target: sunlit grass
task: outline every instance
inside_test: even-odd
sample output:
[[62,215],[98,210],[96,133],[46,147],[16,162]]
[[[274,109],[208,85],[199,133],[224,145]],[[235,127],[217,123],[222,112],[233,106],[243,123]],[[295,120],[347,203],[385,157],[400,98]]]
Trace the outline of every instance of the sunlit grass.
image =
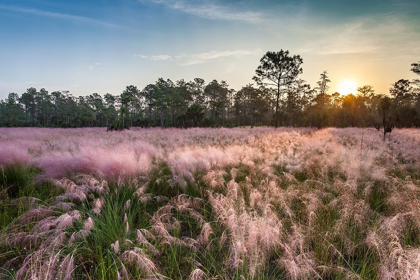
[[[330,129],[312,132],[237,129],[233,130],[203,130],[171,131],[143,130],[146,136],[131,132],[113,135],[110,141],[125,151],[130,162],[130,145],[139,146],[138,139],[144,137],[136,156],[142,166],[139,170],[131,161],[127,167],[138,171],[125,173],[124,161],[117,161],[117,168],[95,163],[98,168],[81,175],[77,160],[84,160],[75,150],[72,156],[74,161],[66,171],[66,178],[49,178],[48,171],[36,165],[37,157],[51,155],[45,147],[29,162],[19,162],[2,165],[0,179],[0,279],[28,279],[37,277],[41,279],[263,279],[342,279],[415,278],[420,272],[417,259],[420,255],[420,224],[417,217],[420,213],[419,167],[417,142],[411,139],[420,139],[418,130],[399,130],[388,142],[383,143],[381,135],[359,136],[367,130],[355,129]],[[88,138],[100,137],[101,133],[88,134]],[[85,136],[77,133],[71,143]],[[153,155],[142,161],[142,153]],[[60,150],[67,149],[64,143]]]

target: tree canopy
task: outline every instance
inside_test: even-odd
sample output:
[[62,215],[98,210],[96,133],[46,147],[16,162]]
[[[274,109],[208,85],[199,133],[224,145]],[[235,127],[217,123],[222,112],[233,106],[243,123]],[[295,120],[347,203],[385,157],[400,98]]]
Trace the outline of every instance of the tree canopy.
[[263,86],[273,86],[276,90],[276,96],[275,127],[277,128],[279,124],[279,106],[280,96],[282,92],[286,92],[284,87],[290,87],[296,80],[297,76],[303,72],[301,65],[303,63],[303,59],[298,55],[290,56],[288,51],[281,50],[278,52],[273,52],[269,51],[260,59],[260,64],[256,70],[256,75],[254,78],[258,85]]
[[[383,121],[384,111],[388,122],[396,127],[420,127],[420,83],[416,80],[400,79],[391,85],[389,94],[377,94],[371,85],[360,86],[355,93],[344,95],[336,92],[328,94],[328,85],[331,81],[327,71],[322,72],[319,80],[314,88],[298,77],[302,70],[303,59],[298,55],[291,56],[287,50],[278,52],[267,52],[260,61],[254,79],[257,84],[248,84],[237,90],[231,89],[226,81],[213,80],[207,83],[202,78],[196,78],[190,81],[159,78],[155,83],[147,85],[142,89],[132,85],[127,86],[119,95],[93,93],[85,96],[73,96],[69,91],[54,91],[50,93],[44,88],[38,89],[31,87],[21,94],[11,92],[6,99],[0,101],[0,126],[65,127],[88,127],[100,126],[115,129],[123,129],[131,126],[152,127],[196,127],[271,126],[308,126],[319,127],[376,126]],[[412,71],[420,76],[420,63],[412,63]]]

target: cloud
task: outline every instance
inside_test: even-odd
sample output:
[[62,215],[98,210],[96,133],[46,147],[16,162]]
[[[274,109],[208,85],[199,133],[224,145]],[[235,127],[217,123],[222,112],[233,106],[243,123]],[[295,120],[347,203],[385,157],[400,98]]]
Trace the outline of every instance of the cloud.
[[218,5],[213,3],[210,1],[194,1],[192,4],[192,1],[180,0],[138,0],[141,2],[151,2],[155,4],[159,4],[171,9],[177,10],[200,17],[208,19],[217,20],[239,21],[243,21],[251,23],[256,23],[260,21],[262,17],[261,12],[245,11],[236,11],[231,7]]
[[162,61],[164,60],[177,61],[179,65],[184,66],[199,64],[212,60],[221,58],[232,57],[236,57],[252,55],[258,55],[262,54],[262,49],[256,49],[254,50],[245,50],[223,51],[213,51],[201,53],[191,54],[182,54],[174,56],[166,55],[153,55],[151,56],[139,54],[134,54],[133,57],[139,57],[143,59],[146,59],[154,61]]
[[88,66],[90,67],[88,67],[90,71],[93,71],[95,67],[96,69],[97,66],[101,66],[102,64],[97,62],[95,63]]
[[418,52],[420,51],[420,35],[416,29],[416,26],[403,18],[393,15],[384,15],[379,18],[373,18],[369,16],[359,17],[349,20],[344,23],[328,26],[320,26],[316,29],[305,31],[299,33],[301,37],[307,36],[308,40],[301,45],[302,47],[296,51],[302,53],[311,53],[319,55],[351,55],[356,54],[361,55],[382,56],[386,56],[394,58]]
[[159,61],[171,59],[171,56],[167,55],[154,55],[150,56],[138,54],[134,54],[133,57],[139,57],[143,59],[147,59],[155,61]]
[[80,16],[52,12],[36,9],[11,6],[4,5],[0,5],[0,10],[4,10],[9,11],[21,13],[32,14],[47,17],[73,21],[79,23],[85,23],[89,24],[115,28],[116,27],[121,27],[121,26],[114,24],[91,18]]
[[226,57],[236,57],[252,55],[258,55],[262,53],[262,49],[257,49],[252,51],[246,50],[224,51],[214,51],[203,53],[184,55],[178,56],[177,58],[181,60],[185,60],[179,65],[191,65],[203,63],[210,60]]
[[145,59],[149,58],[149,56],[145,55],[137,54],[133,54],[133,57],[139,57]]

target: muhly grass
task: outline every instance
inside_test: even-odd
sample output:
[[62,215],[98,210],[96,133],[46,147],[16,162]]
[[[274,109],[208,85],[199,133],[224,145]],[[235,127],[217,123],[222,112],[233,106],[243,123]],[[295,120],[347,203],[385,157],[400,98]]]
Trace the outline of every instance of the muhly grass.
[[0,278],[9,279],[315,279],[420,279],[420,131],[416,129],[397,129],[385,142],[375,130],[354,128],[317,130],[285,128],[182,129],[133,129],[129,131],[107,133],[102,129],[66,129],[0,128]]

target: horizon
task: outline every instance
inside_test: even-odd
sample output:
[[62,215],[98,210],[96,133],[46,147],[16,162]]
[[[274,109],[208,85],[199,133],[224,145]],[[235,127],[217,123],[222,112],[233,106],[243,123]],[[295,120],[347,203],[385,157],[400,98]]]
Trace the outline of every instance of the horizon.
[[99,1],[65,1],[58,3],[51,1],[30,0],[16,1],[6,0],[0,6],[0,39],[7,44],[1,45],[0,99],[6,99],[9,92],[23,93],[29,87],[44,88],[50,92],[68,89],[75,97],[94,93],[119,95],[127,85],[134,85],[141,89],[154,82],[160,77],[173,80],[203,78],[207,83],[213,80],[225,80],[235,91],[251,82],[261,58],[267,51],[288,50],[291,55],[300,55],[303,59],[303,74],[298,76],[314,87],[324,69],[328,71],[331,81],[329,93],[338,92],[346,85],[359,86],[372,85],[378,94],[389,94],[390,85],[400,79],[413,79],[416,75],[410,71],[412,63],[419,61],[420,45],[420,3],[416,1],[355,1],[351,3],[325,0],[314,3],[307,1],[244,1],[126,0],[115,3]]

